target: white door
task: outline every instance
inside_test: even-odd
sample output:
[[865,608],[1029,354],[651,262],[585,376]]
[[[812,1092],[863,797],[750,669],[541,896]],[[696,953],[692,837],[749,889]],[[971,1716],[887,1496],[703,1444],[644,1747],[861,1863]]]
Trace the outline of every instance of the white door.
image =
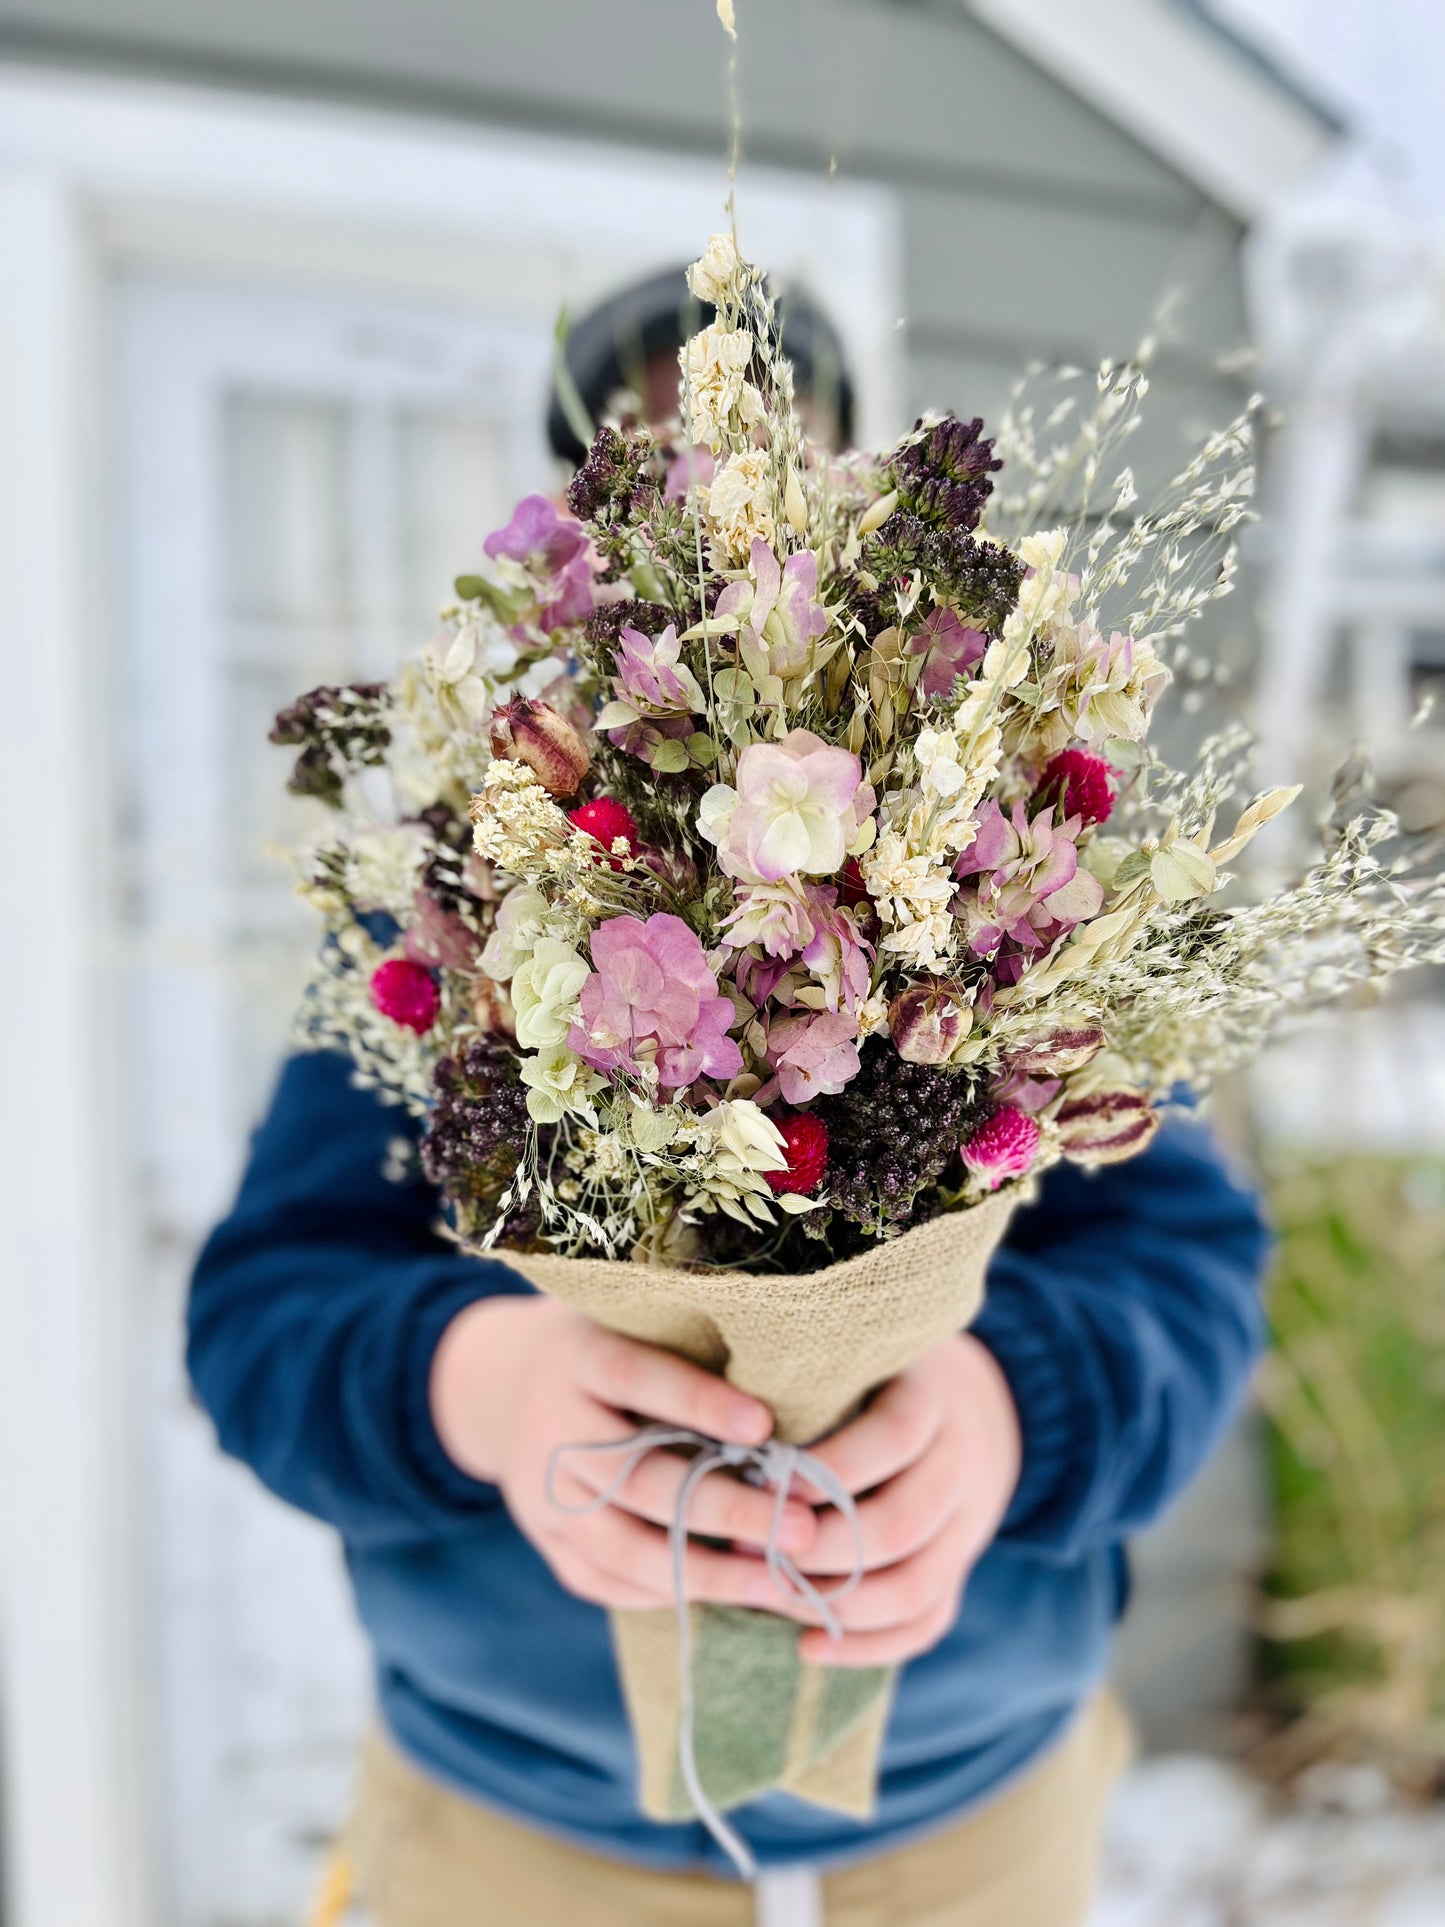
[[273,1501],[243,1469],[222,1461],[184,1383],[179,1341],[186,1274],[197,1244],[230,1199],[245,1131],[265,1103],[316,931],[269,846],[292,840],[309,806],[285,794],[288,755],[265,741],[273,712],[315,683],[385,675],[426,634],[436,608],[518,494],[550,480],[540,424],[551,342],[535,321],[489,321],[470,311],[133,273],[117,286],[116,567],[126,687],[118,692],[132,863],[130,1030],[146,1300],[134,1321],[143,1351],[144,1524],[162,1858],[174,1927],[251,1927],[294,1920],[344,1804],[370,1689],[333,1536]]

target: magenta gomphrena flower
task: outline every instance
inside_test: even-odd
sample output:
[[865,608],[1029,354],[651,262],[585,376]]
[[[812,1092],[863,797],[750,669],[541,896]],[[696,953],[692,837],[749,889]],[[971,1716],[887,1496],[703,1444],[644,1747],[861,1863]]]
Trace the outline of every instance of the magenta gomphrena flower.
[[580,992],[581,1022],[571,1028],[568,1046],[597,1070],[639,1072],[644,1064],[655,1064],[662,1087],[686,1087],[701,1077],[731,1078],[743,1069],[741,1049],[726,1033],[734,1018],[733,1004],[721,993],[696,933],[679,917],[657,912],[644,922],[632,917],[616,917],[596,927],[589,942],[595,972],[585,979]]
[[384,1017],[420,1035],[428,1031],[435,1022],[440,1006],[440,995],[434,977],[423,965],[403,958],[394,958],[381,963],[371,976],[369,989],[372,1004]]
[[793,874],[831,876],[839,870],[871,818],[875,800],[872,788],[864,782],[858,757],[826,743],[807,730],[795,729],[777,743],[752,743],[738,757],[736,788],[715,784],[703,797],[699,811],[699,833],[718,847],[720,865],[727,874],[747,881],[774,882]]
[[523,565],[544,587],[535,616],[538,627],[548,632],[583,619],[593,608],[592,574],[586,533],[573,518],[561,516],[546,496],[530,495],[520,502],[507,526],[486,538],[483,549],[490,558],[504,557]]
[[1030,808],[1053,807],[1063,819],[1078,817],[1085,826],[1101,826],[1109,817],[1115,804],[1118,773],[1101,757],[1081,748],[1066,748],[1054,756],[1042,772],[1030,802]]
[[820,1181],[827,1165],[828,1133],[823,1121],[811,1112],[801,1112],[772,1120],[783,1137],[788,1162],[783,1171],[766,1173],[766,1181],[775,1194],[811,1195]]
[[1004,1106],[997,1109],[967,1137],[960,1148],[964,1164],[992,1190],[1007,1180],[1021,1176],[1029,1170],[1036,1156],[1040,1139],[1040,1128],[1035,1118],[1012,1106]]
[[[627,807],[613,798],[602,796],[567,812],[569,823],[592,838],[600,847],[597,853],[597,861],[607,863],[612,869],[622,869],[625,858],[636,851],[638,844],[638,832],[635,820]],[[621,857],[615,853],[615,844],[620,838],[628,847]]]

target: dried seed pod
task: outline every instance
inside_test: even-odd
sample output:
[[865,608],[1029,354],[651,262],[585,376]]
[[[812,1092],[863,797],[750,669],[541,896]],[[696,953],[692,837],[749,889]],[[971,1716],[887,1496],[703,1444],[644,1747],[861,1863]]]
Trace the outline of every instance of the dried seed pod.
[[900,1057],[910,1063],[940,1065],[948,1063],[968,1037],[973,1025],[973,1009],[954,986],[940,979],[924,979],[909,986],[893,999],[888,1012],[890,1034]]
[[1006,1055],[1008,1070],[1032,1077],[1067,1076],[1083,1068],[1103,1047],[1105,1035],[1099,1026],[1057,1024],[1030,1034],[1009,1048]]
[[1082,1164],[1106,1164],[1124,1161],[1145,1149],[1159,1127],[1160,1117],[1143,1092],[1126,1086],[1101,1088],[1065,1101],[1054,1120],[1065,1156]]

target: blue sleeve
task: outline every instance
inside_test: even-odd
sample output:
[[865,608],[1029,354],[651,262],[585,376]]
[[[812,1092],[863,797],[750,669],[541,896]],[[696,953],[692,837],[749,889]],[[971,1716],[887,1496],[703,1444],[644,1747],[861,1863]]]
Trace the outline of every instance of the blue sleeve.
[[193,1272],[188,1317],[188,1364],[194,1388],[215,1424],[222,1449],[245,1461],[280,1497],[328,1521],[355,1545],[427,1535],[497,1501],[496,1489],[470,1479],[448,1460],[431,1424],[427,1390],[432,1354],[447,1323],[463,1306],[483,1296],[528,1289],[510,1268],[462,1255],[436,1233],[437,1196],[422,1180],[394,1183],[382,1173],[388,1143],[409,1130],[406,1115],[351,1085],[349,1063],[333,1054],[294,1057],[283,1072],[269,1115],[258,1131],[235,1208],[208,1240]]
[[1264,1335],[1259,1288],[1268,1243],[1256,1200],[1229,1179],[1206,1131],[1193,1123],[1168,1124],[1145,1155],[1091,1175],[1064,1165],[1047,1174],[1039,1203],[1021,1213],[991,1269],[987,1301],[973,1329],[1002,1364],[1018,1406],[1024,1438],[1023,1473],[1000,1537],[1064,1561],[1123,1539],[1150,1523],[1186,1485],[1219,1437],[1238,1403]]

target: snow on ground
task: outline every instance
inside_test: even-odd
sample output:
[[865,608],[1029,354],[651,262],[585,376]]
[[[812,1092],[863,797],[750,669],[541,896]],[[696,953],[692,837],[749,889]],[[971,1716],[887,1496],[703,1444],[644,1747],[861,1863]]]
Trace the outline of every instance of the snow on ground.
[[1316,1768],[1289,1805],[1278,1800],[1236,1765],[1200,1756],[1181,1755],[1143,1761],[1128,1774],[1117,1796],[1111,1822],[1103,1892],[1093,1927],[1445,1927],[1445,1808],[1419,1809],[1397,1800],[1380,1777],[1369,1768]]

